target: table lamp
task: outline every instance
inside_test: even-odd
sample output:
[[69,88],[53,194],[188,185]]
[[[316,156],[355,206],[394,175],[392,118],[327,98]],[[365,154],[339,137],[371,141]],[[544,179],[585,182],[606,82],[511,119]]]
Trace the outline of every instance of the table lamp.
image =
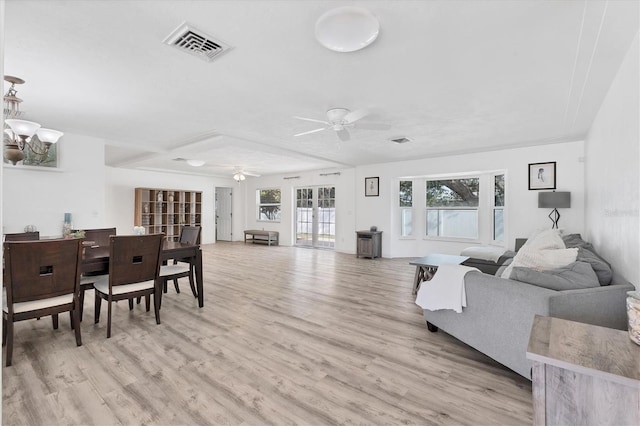
[[560,216],[560,214],[557,209],[560,208],[571,208],[571,199],[570,192],[555,192],[540,192],[538,195],[538,208],[554,208],[548,216],[553,223],[552,229],[558,228],[558,223]]

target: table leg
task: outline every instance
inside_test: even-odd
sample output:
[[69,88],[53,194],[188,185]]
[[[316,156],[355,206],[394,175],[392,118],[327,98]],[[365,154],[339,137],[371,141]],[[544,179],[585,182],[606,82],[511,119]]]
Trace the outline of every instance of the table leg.
[[202,252],[199,247],[196,251],[195,266],[196,284],[197,288],[198,302],[199,307],[202,308],[204,304],[203,289]]
[[416,265],[416,272],[414,278],[413,295],[416,295],[421,283],[424,281],[428,281],[432,279],[434,275],[437,270],[437,267],[420,265]]
[[412,293],[412,295],[416,295],[421,281],[422,281],[422,275],[423,275],[422,271],[422,267],[418,265],[417,267],[416,265],[416,270],[414,278],[414,283]]

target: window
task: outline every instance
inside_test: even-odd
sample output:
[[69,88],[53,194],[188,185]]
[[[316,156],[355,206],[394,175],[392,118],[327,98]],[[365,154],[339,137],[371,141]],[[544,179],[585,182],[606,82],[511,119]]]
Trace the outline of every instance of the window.
[[281,219],[281,189],[258,189],[256,192],[257,214],[257,220],[262,221],[268,221],[279,222]]
[[413,231],[412,214],[413,216],[413,181],[403,180],[399,182],[399,204],[400,210],[401,232],[401,237],[407,237],[412,235]]
[[447,237],[471,239],[478,239],[479,192],[480,180],[477,176],[471,178],[440,180],[426,180],[426,235],[433,237]]
[[497,242],[504,242],[504,217],[505,195],[505,174],[494,175],[494,189],[493,212],[493,240]]

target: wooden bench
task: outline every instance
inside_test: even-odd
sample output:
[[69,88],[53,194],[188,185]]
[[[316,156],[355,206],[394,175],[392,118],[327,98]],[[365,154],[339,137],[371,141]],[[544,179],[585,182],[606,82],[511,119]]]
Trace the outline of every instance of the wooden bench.
[[275,245],[279,245],[279,232],[275,231],[255,230],[244,230],[244,242],[247,243],[247,237],[251,236],[250,240],[254,243],[258,242],[261,243],[267,243],[270,247],[273,242]]

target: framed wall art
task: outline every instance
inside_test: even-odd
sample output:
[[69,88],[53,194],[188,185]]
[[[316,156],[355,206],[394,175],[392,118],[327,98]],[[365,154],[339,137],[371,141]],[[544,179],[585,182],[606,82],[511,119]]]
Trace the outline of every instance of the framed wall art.
[[379,196],[379,177],[366,177],[365,180],[365,196],[369,197],[372,196]]
[[529,190],[541,190],[556,189],[556,162],[546,162],[542,163],[529,163]]

